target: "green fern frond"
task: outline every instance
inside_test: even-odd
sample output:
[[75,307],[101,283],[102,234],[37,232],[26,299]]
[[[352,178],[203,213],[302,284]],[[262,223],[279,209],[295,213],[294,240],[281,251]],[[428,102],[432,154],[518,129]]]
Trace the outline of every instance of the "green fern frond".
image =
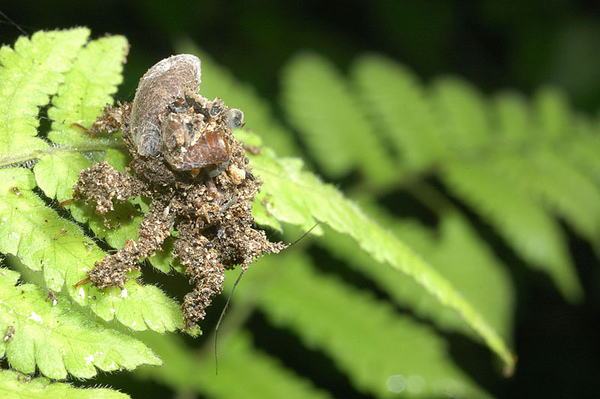
[[425,170],[437,159],[443,156],[444,147],[440,131],[435,122],[431,105],[427,100],[427,95],[416,78],[411,72],[385,58],[373,55],[369,55],[359,58],[355,63],[352,70],[353,80],[359,90],[358,94],[364,103],[375,129],[390,142],[394,149],[398,164],[407,169],[413,171],[417,170],[421,171]]
[[[49,156],[45,156],[33,167],[37,184],[47,197],[61,201],[69,200],[73,194],[73,186],[77,181],[79,174],[82,170],[91,166],[95,163],[94,157],[87,157],[77,152],[67,152]],[[110,220],[115,228],[107,228],[105,224],[105,218],[96,214],[92,204],[77,203],[66,206],[75,220],[80,223],[87,223],[98,238],[105,239],[109,245],[115,248],[123,248],[127,239],[137,239],[138,233],[137,229],[143,215],[132,203],[128,202],[123,204],[115,204],[115,210],[108,213],[106,217]],[[104,158],[118,169],[124,172],[127,157],[120,151],[109,148],[104,154]],[[56,179],[57,174],[61,176],[60,180]]]
[[0,397],[18,399],[43,399],[51,397],[53,398],[74,399],[125,399],[130,398],[127,394],[104,388],[84,389],[75,388],[68,384],[52,382],[47,378],[35,378],[27,377],[16,372],[8,370],[0,370]]
[[[598,239],[600,232],[600,187],[592,181],[573,165],[570,160],[558,154],[556,149],[540,146],[528,152],[525,158],[522,153],[515,152],[500,154],[490,160],[490,163],[497,173],[505,176],[508,181],[538,203],[543,204],[551,212],[561,217],[577,231],[584,238],[594,244],[599,245]],[[569,145],[569,140],[565,139],[565,145]]]
[[[392,397],[403,381],[406,390],[402,393],[408,397],[436,397],[454,388],[464,397],[479,398],[489,397],[453,364],[443,339],[429,327],[417,322],[413,318],[395,313],[388,304],[376,300],[369,294],[350,287],[335,278],[315,271],[304,257],[291,253],[281,254],[281,260],[270,257],[261,262],[261,267],[267,267],[263,276],[252,276],[250,280],[259,284],[258,278],[263,278],[268,271],[270,283],[264,285],[258,293],[253,292],[262,310],[276,326],[300,332],[300,338],[307,347],[322,351],[349,377],[359,391],[379,397]],[[284,261],[288,267],[276,266]],[[407,383],[405,379],[416,380]],[[244,292],[241,296],[250,294]]]
[[[128,43],[123,36],[111,36],[89,42],[79,53],[71,69],[65,73],[65,83],[60,86],[56,96],[52,100],[52,106],[48,111],[48,117],[53,121],[51,131],[48,135],[49,139],[56,144],[73,146],[91,144],[92,142],[88,136],[83,134],[80,127],[70,125],[75,122],[81,126],[90,126],[102,111],[105,105],[113,103],[112,95],[117,92],[117,87],[122,81],[122,65],[127,54]],[[101,143],[97,141],[93,142],[97,145]]]
[[[449,77],[424,86],[405,68],[375,55],[358,59],[348,80],[320,57],[305,54],[292,61],[285,72],[284,107],[317,165],[331,177],[345,177],[358,170],[361,178],[348,184],[374,216],[366,216],[355,203],[304,169],[302,160],[276,157],[269,147],[277,145],[282,153],[298,155],[300,151],[264,101],[221,69],[203,53],[203,95],[223,97],[229,105],[244,109],[247,125],[266,139],[260,154],[248,155],[252,167],[265,183],[252,211],[258,223],[280,229],[285,222],[307,230],[318,220],[324,225],[315,232],[328,232],[317,244],[376,284],[394,303],[426,319],[422,322],[394,311],[391,304],[316,270],[304,256],[285,253],[256,264],[244,283],[253,287],[236,294],[250,307],[257,307],[271,322],[294,333],[306,346],[321,350],[346,374],[357,389],[377,397],[389,397],[402,383],[408,396],[419,397],[446,394],[465,397],[489,397],[452,360],[443,335],[424,323],[430,321],[442,331],[458,332],[483,342],[499,356],[510,374],[516,361],[504,342],[511,342],[513,294],[508,273],[454,202],[459,201],[492,227],[527,263],[549,275],[566,299],[577,300],[582,292],[557,216],[598,249],[600,176],[598,125],[571,112],[567,101],[557,92],[544,90],[532,102],[516,94],[502,94],[489,99],[465,82]],[[0,167],[37,161],[32,170],[14,167],[0,170],[0,252],[40,275],[39,281],[22,274],[23,285],[15,286],[16,273],[2,269],[11,280],[0,287],[11,295],[24,286],[27,295],[16,304],[0,303],[26,313],[19,319],[8,319],[8,312],[0,313],[0,329],[20,323],[35,333],[38,321],[60,320],[60,327],[43,333],[15,336],[1,346],[13,368],[29,374],[37,367],[50,378],[88,377],[113,366],[94,354],[94,363],[83,362],[101,341],[108,347],[139,342],[104,323],[94,328],[84,320],[95,315],[106,321],[115,319],[131,330],[173,331],[182,327],[179,305],[157,288],[129,280],[123,289],[98,290],[90,285],[73,287],[105,253],[95,244],[101,240],[116,249],[137,236],[137,228],[148,206],[143,198],[118,204],[105,220],[94,213],[92,206],[76,202],[58,210],[56,203],[69,199],[79,172],[102,159],[123,172],[129,161],[120,137],[89,137],[77,124],[88,127],[119,85],[126,42],[122,37],[109,37],[86,43],[89,33],[86,29],[34,35],[0,51],[2,87],[0,102]],[[293,392],[299,397],[328,396],[255,349],[245,334],[229,338],[221,356],[221,381],[212,380],[212,367],[204,352],[189,353],[180,338],[149,333],[147,341],[166,362],[165,369],[142,371],[169,386],[203,392],[212,397],[235,396],[238,391],[264,397]],[[429,229],[377,209],[380,193],[406,189],[434,211],[438,225]],[[96,342],[74,345],[73,353],[61,357],[56,338],[71,327],[73,336],[88,330]],[[146,346],[142,356],[123,350],[120,367],[129,368],[160,362]],[[170,254],[171,240],[167,240],[161,252],[148,260],[161,271],[181,270]],[[38,134],[38,107],[47,106],[52,125],[46,140]],[[419,180],[431,175],[444,187],[420,193]],[[19,72],[26,59],[35,85],[30,88],[28,79],[8,79]],[[262,146],[259,136],[243,131],[234,133],[246,144]],[[43,301],[48,288],[57,293],[58,305]],[[240,378],[250,365],[261,378]],[[50,57],[45,51],[62,48],[61,57]],[[182,43],[188,52],[200,53],[191,43]],[[407,242],[423,256],[418,256],[403,243]],[[435,208],[436,196],[445,204]]]
[[[513,138],[512,144],[509,140],[490,159],[491,166],[536,202],[542,204],[551,212],[563,218],[573,229],[590,242],[598,253],[600,243],[597,238],[600,231],[600,181],[595,177],[594,172],[600,170],[597,155],[600,150],[598,143],[598,129],[585,118],[573,116],[568,107],[567,100],[559,92],[549,89],[543,89],[537,95],[531,108],[523,98],[512,95],[499,96],[495,110],[498,115],[504,114],[499,132],[507,132],[507,138]],[[525,138],[530,144],[526,145]]]
[[357,168],[362,171],[369,182],[379,187],[396,179],[396,170],[390,156],[378,139],[374,129],[367,120],[365,111],[356,100],[356,96],[340,74],[324,59],[310,54],[303,54],[293,59],[284,71],[283,82],[283,104],[290,120],[298,130],[302,138],[325,172],[332,177],[341,177]]
[[44,269],[44,279],[49,288],[56,290],[60,290],[66,280],[72,284],[76,283],[83,274],[76,269],[81,267],[87,262],[92,262],[102,258],[102,253],[94,243],[87,244],[88,239],[84,236],[79,227],[73,223],[58,217],[55,211],[47,207],[41,199],[32,191],[36,186],[32,173],[27,169],[0,169],[0,195],[2,199],[0,203],[0,211],[3,216],[0,226],[0,251],[5,254],[12,254],[18,257],[23,264],[32,270],[37,271]]
[[161,332],[174,330],[182,326],[180,309],[176,303],[155,287],[151,286],[142,286],[133,280],[127,282],[123,293],[119,289],[99,290],[89,285],[75,288],[74,285],[86,277],[86,271],[97,261],[101,260],[105,255],[90,238],[85,237],[79,226],[58,216],[56,212],[45,205],[43,201],[32,191],[36,186],[31,172],[25,169],[2,169],[0,173],[0,215],[5,215],[0,222],[0,252],[17,256],[24,265],[34,271],[42,271],[47,288],[60,292],[64,285],[72,300],[82,306],[89,306],[93,312],[107,321],[115,318],[125,325],[135,330],[143,330],[147,328]]
[[585,132],[571,141],[571,145],[565,148],[564,152],[571,164],[575,166],[580,172],[584,174],[597,185],[600,185],[600,157],[598,157],[600,150],[600,126],[585,124],[584,126]]
[[[40,291],[33,285],[20,285],[18,291],[28,292],[20,302],[1,314],[7,317],[9,311],[24,315],[29,309],[36,313],[35,319],[6,317],[2,322],[3,332],[10,324],[16,331],[14,338],[6,344],[7,357],[13,368],[25,373],[33,373],[36,365],[43,374],[54,379],[66,378],[67,373],[80,378],[90,378],[96,374],[96,369],[111,370],[136,367],[140,364],[160,364],[160,360],[140,342],[111,328],[93,328],[84,323],[88,316],[71,308],[77,304],[88,308],[105,321],[116,319],[125,326],[134,330],[173,331],[182,327],[180,307],[156,287],[142,286],[134,280],[127,282],[124,290],[99,290],[89,285],[78,287],[73,286],[86,277],[86,271],[105,255],[91,238],[85,236],[80,226],[59,216],[55,208],[48,206],[40,195],[53,199],[65,200],[71,197],[73,185],[80,171],[107,154],[112,163],[123,168],[126,163],[122,153],[110,148],[123,146],[118,139],[91,139],[79,128],[73,128],[70,123],[89,124],[111,98],[121,80],[121,72],[127,45],[123,37],[110,37],[88,42],[89,29],[75,29],[68,31],[43,32],[18,40],[14,50],[4,46],[0,52],[2,83],[1,107],[4,116],[0,122],[0,165],[25,164],[39,160],[32,171],[22,168],[7,168],[0,170],[0,252],[15,255],[24,267],[42,272],[41,288],[54,292],[60,304],[47,310],[45,302],[39,303]],[[130,220],[132,204],[125,204],[114,216],[122,216],[122,229],[111,230],[85,205],[71,206],[72,214],[81,223],[87,222],[97,235],[116,247],[132,236],[141,218]],[[55,120],[47,137],[54,142],[50,145],[38,136],[38,107],[46,106],[52,95],[52,103],[48,113]],[[3,299],[11,297],[10,290],[17,290],[12,283],[4,286]],[[50,328],[35,325],[41,320]]]
[[[416,243],[412,244],[410,229],[406,234],[403,222],[393,228],[398,237],[411,245],[431,264],[456,287],[459,292],[463,295],[504,339],[511,341],[514,313],[515,292],[513,288],[509,272],[504,264],[497,259],[488,245],[482,243],[476,232],[464,217],[457,213],[449,213],[439,222],[439,236],[437,241],[421,248]],[[465,254],[468,254],[469,262],[465,262]],[[464,321],[460,320],[460,326],[464,325]]]
[[542,88],[536,94],[533,101],[534,121],[536,128],[533,132],[540,138],[546,141],[557,142],[561,139],[567,137],[572,129],[573,118],[570,108],[566,99],[560,92],[555,89],[549,88]]
[[12,367],[24,373],[33,373],[37,367],[43,375],[53,379],[65,379],[68,373],[78,378],[91,378],[97,374],[97,369],[111,371],[123,368],[132,369],[142,364],[161,365],[160,359],[140,341],[111,329],[103,328],[90,321],[84,314],[72,310],[72,304],[65,298],[47,301],[45,293],[33,284],[15,285],[19,277],[18,273],[2,268],[0,272],[0,331],[7,332],[11,335],[0,342],[0,357],[6,356]]
[[468,154],[480,150],[493,142],[489,117],[486,101],[476,89],[462,80],[448,77],[437,81],[432,85],[430,99],[438,126],[442,133],[441,137],[446,148],[455,153]]
[[37,137],[38,117],[38,108],[48,104],[50,97],[58,91],[59,85],[65,81],[64,73],[70,69],[74,59],[89,35],[89,29],[82,28],[65,31],[47,32],[38,32],[29,38],[21,38],[16,42],[14,50],[4,45],[0,50],[0,79],[2,86],[0,101],[0,121],[0,165],[20,162],[25,153],[32,153],[48,149],[48,143]]
[[482,316],[456,290],[446,279],[428,265],[404,244],[364,215],[356,205],[343,197],[335,188],[324,184],[315,176],[299,169],[301,165],[297,162],[284,159],[275,159],[271,151],[265,147],[260,156],[249,156],[252,166],[265,180],[263,191],[268,199],[267,212],[278,220],[298,225],[305,229],[310,228],[316,220],[323,222],[335,230],[353,238],[362,250],[370,254],[373,259],[389,265],[413,279],[444,306],[454,309],[466,322],[504,362],[509,371],[514,367],[514,357],[503,341]]
[[175,336],[163,337],[156,334],[144,334],[144,340],[164,361],[165,365],[161,369],[145,367],[136,372],[143,377],[149,377],[170,386],[175,386],[185,390],[193,390],[212,397],[277,398],[283,397],[292,399],[329,398],[327,393],[318,389],[301,377],[288,370],[275,359],[255,348],[248,333],[237,333],[220,340],[218,375],[215,375],[215,367],[212,352],[191,351],[180,338]]
[[523,95],[513,92],[503,92],[494,97],[491,104],[492,120],[495,127],[494,132],[501,142],[508,146],[517,147],[530,143],[533,139],[531,129],[533,123],[529,104],[527,100]]
[[[543,89],[531,103],[517,94],[503,94],[490,101],[468,83],[455,78],[439,79],[429,87],[425,87],[405,68],[381,57],[363,56],[356,61],[351,77],[359,90],[357,98],[363,101],[352,108],[345,104],[350,92],[333,87],[348,87],[343,78],[317,58],[310,58],[318,66],[296,67],[300,62],[292,61],[290,68],[296,75],[287,74],[283,79],[285,98],[290,109],[300,109],[292,118],[307,130],[311,120],[331,120],[330,115],[344,115],[349,122],[345,131],[349,138],[361,132],[381,133],[395,146],[396,178],[389,181],[388,191],[396,187],[410,191],[416,189],[412,185],[419,177],[432,175],[443,182],[446,190],[476,211],[485,222],[489,223],[518,254],[533,266],[547,272],[564,295],[572,301],[581,297],[581,289],[560,226],[554,215],[561,217],[597,249],[598,245],[600,189],[596,178],[589,179],[590,170],[598,170],[595,153],[588,149],[587,156],[577,159],[573,149],[564,151],[583,136],[597,134],[598,129],[579,117],[573,116],[564,97],[554,90]],[[324,101],[313,108],[306,106],[310,93],[318,92],[319,83],[344,101]],[[369,110],[369,119],[358,120],[345,114],[346,109]],[[334,145],[325,141],[320,150],[311,150],[320,163],[325,154],[317,152]],[[348,151],[339,150],[348,157],[340,173],[352,168]],[[380,164],[379,172],[386,175],[390,170]],[[317,137],[318,128],[305,137]],[[432,198],[423,197],[428,207]],[[365,183],[377,184],[377,180]],[[332,137],[341,137],[335,132]]]
[[[514,294],[507,269],[494,256],[488,247],[482,245],[476,234],[463,217],[457,213],[450,213],[440,221],[438,233],[413,221],[394,220],[393,216],[372,205],[368,205],[363,202],[370,215],[374,215],[389,229],[416,251],[430,264],[452,283],[456,288],[484,317],[504,338],[510,341],[512,325],[513,298]],[[374,261],[369,255],[358,249],[352,240],[340,234],[328,234],[318,241],[318,245],[324,247],[333,255],[374,282],[401,307],[409,309],[420,317],[431,320],[439,327],[446,331],[458,331],[473,336],[473,331],[457,313],[444,307],[413,280],[389,268]],[[464,260],[468,253],[469,262]]]
[[570,300],[575,301],[581,297],[581,289],[560,225],[551,215],[508,182],[505,177],[494,172],[488,165],[455,159],[452,163],[446,164],[441,177],[452,192],[481,215],[485,221],[491,223],[531,266],[548,273],[563,295]]

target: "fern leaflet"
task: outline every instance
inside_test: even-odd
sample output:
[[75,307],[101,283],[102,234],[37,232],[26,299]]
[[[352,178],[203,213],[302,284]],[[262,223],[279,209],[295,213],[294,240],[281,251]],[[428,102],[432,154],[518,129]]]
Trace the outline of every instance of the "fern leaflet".
[[127,394],[104,388],[84,389],[77,389],[65,383],[53,383],[47,378],[36,378],[26,377],[16,372],[8,370],[0,370],[0,397],[19,399],[42,399],[50,397],[69,399],[125,399],[130,398]]
[[97,369],[111,371],[123,368],[132,369],[142,364],[161,365],[160,359],[140,341],[111,329],[102,328],[87,320],[85,315],[72,311],[72,304],[65,298],[57,299],[55,307],[53,301],[47,301],[44,293],[32,283],[15,286],[19,274],[7,269],[0,269],[0,331],[11,331],[11,337],[0,342],[0,356],[6,354],[8,360],[15,369],[25,373],[33,373],[37,365],[41,373],[52,379],[65,379],[68,373],[78,378],[90,378],[96,375]]
[[[341,177],[358,166],[370,183],[381,186],[396,178],[395,168],[390,157],[378,140],[366,118],[366,114],[356,101],[350,88],[343,79],[327,61],[309,54],[302,54],[291,61],[284,73],[284,104],[289,118],[296,127],[304,132],[304,137],[312,152],[318,159],[325,172],[333,177]],[[324,79],[326,85],[321,84]]]
[[[407,69],[379,56],[360,57],[355,63],[349,84],[359,88],[356,97],[364,103],[355,104],[354,109],[366,109],[370,118],[359,123],[349,123],[343,131],[328,125],[329,148],[340,142],[331,153],[334,158],[343,154],[349,159],[353,159],[346,142],[349,138],[364,145],[364,140],[358,138],[364,131],[393,143],[395,161],[399,166],[394,179],[387,180],[386,192],[401,189],[418,194],[418,180],[433,176],[442,182],[445,190],[475,210],[484,221],[491,224],[509,245],[532,266],[547,272],[567,299],[575,301],[581,298],[581,289],[559,225],[554,216],[558,214],[597,249],[600,221],[597,217],[600,192],[597,181],[590,179],[590,170],[596,170],[591,149],[588,157],[579,158],[573,153],[563,156],[565,146],[573,149],[579,140],[590,142],[597,129],[582,117],[573,117],[564,98],[554,90],[541,90],[531,105],[519,95],[505,94],[489,101],[470,85],[456,78],[439,79],[429,87],[423,87]],[[349,107],[340,102],[330,101],[310,109],[301,105],[314,103],[312,91],[341,93],[339,87],[349,87],[342,77],[319,65],[325,62],[312,55],[311,62],[292,62],[292,73],[284,77],[284,93],[290,108],[300,108],[295,116],[300,136],[310,146],[315,145],[317,133],[308,120],[331,121],[330,115],[343,115]],[[369,177],[364,164],[347,162],[336,176],[348,176],[351,171],[360,171]],[[315,159],[324,170],[329,168],[327,154],[315,153]],[[420,198],[436,212],[443,213],[444,209],[436,209],[431,192]],[[370,179],[355,188],[362,193],[365,187],[376,186],[378,180]],[[365,151],[374,159],[377,151],[365,144]],[[389,170],[380,163],[378,171],[386,176]],[[310,75],[309,88],[302,88]],[[371,193],[372,201],[377,201],[377,193]],[[444,197],[445,193],[438,193],[433,196]]]
[[[379,397],[387,397],[398,388],[398,380],[404,379],[406,392],[409,396],[417,393],[427,397],[440,396],[454,387],[466,397],[484,398],[489,397],[454,365],[446,349],[444,340],[428,326],[416,322],[412,317],[395,313],[388,304],[373,299],[370,295],[350,287],[333,277],[316,272],[304,258],[290,253],[282,255],[283,259],[267,258],[263,265],[271,264],[268,270],[272,283],[263,287],[256,298],[262,309],[277,326],[295,330],[302,330],[301,338],[307,347],[318,349],[326,353],[344,373],[350,376],[357,390]],[[291,267],[277,268],[276,264],[283,261]],[[367,336],[368,345],[360,344]]]
[[353,238],[359,246],[376,260],[387,264],[411,277],[442,304],[457,311],[464,319],[466,323],[480,335],[491,349],[501,357],[510,373],[515,361],[510,351],[499,336],[472,306],[455,289],[449,282],[401,242],[364,215],[356,205],[344,198],[335,188],[323,184],[316,176],[300,170],[301,163],[284,159],[275,159],[271,151],[264,148],[260,156],[250,157],[252,166],[266,180],[263,191],[266,199],[267,213],[279,220],[299,225],[306,230],[314,224],[315,219],[326,223],[335,230]]
[[[248,333],[238,332],[227,337],[222,336],[219,353],[219,375],[215,378],[212,352],[190,351],[179,337],[171,336],[166,339],[156,334],[144,334],[144,341],[155,350],[165,362],[165,366],[159,369],[149,367],[140,369],[139,373],[144,377],[150,376],[169,385],[202,392],[212,397],[268,398],[283,397],[295,399],[324,398],[331,397],[327,393],[314,387],[310,382],[286,369],[277,361],[253,346],[252,340]],[[247,369],[250,364],[252,370]]]
[[14,50],[4,45],[0,50],[0,59],[2,66],[0,73],[2,88],[0,99],[0,153],[1,165],[20,162],[27,159],[27,153],[36,153],[49,148],[48,143],[37,137],[38,118],[38,108],[47,104],[50,96],[56,94],[60,84],[65,80],[64,73],[72,67],[73,60],[87,39],[90,30],[83,28],[65,31],[47,32],[39,32],[33,35],[31,39],[22,38],[17,41]]

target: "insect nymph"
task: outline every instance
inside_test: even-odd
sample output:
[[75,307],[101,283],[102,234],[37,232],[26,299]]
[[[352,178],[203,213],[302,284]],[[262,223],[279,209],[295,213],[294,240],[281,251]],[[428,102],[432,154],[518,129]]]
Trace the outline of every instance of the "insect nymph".
[[113,201],[122,202],[131,197],[141,196],[150,199],[149,210],[139,226],[139,240],[129,240],[124,248],[96,263],[94,268],[88,272],[88,279],[100,288],[125,285],[128,272],[139,267],[137,262],[159,250],[174,229],[177,233],[173,254],[185,268],[195,289],[186,295],[182,305],[186,328],[192,327],[205,316],[205,308],[210,305],[213,296],[221,293],[225,270],[240,264],[243,271],[258,257],[265,253],[277,253],[287,245],[269,242],[264,232],[253,227],[252,201],[262,182],[251,173],[242,145],[232,134],[232,129],[243,125],[243,112],[229,108],[218,97],[213,102],[198,94],[200,82],[200,61],[196,56],[183,54],[171,57],[157,63],[141,78],[133,103],[116,107],[108,106],[92,127],[92,132],[121,130],[132,159],[129,167],[133,174],[119,172],[105,162],[97,164],[82,172],[74,189],[74,198],[96,202],[96,213],[103,215],[114,208]]
[[152,67],[141,79],[131,109],[129,134],[140,156],[153,156],[162,154],[173,169],[181,171],[196,170],[212,166],[223,165],[220,169],[226,168],[230,157],[229,143],[225,138],[220,121],[224,118],[226,127],[230,130],[243,125],[243,114],[240,110],[227,108],[219,98],[211,102],[197,94],[201,80],[201,62],[196,56],[184,54],[164,59]]

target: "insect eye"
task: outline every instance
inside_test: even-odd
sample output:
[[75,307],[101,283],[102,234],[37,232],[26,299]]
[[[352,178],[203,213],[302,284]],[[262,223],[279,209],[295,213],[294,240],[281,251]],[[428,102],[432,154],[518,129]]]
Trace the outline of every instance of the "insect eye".
[[231,109],[227,111],[226,118],[226,126],[231,130],[241,127],[244,125],[244,115],[242,111],[238,109]]

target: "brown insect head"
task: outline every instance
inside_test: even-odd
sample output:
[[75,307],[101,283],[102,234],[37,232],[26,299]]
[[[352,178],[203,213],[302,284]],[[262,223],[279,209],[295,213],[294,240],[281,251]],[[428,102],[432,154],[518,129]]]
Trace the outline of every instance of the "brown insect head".
[[194,102],[189,98],[176,100],[172,107],[168,108],[166,113],[159,116],[159,120],[162,125],[162,135],[161,152],[174,170],[185,171],[200,169],[210,166],[223,164],[226,168],[230,158],[229,144],[220,129],[221,124],[217,123],[210,114],[206,115],[196,111],[198,106],[182,106],[182,102]]

